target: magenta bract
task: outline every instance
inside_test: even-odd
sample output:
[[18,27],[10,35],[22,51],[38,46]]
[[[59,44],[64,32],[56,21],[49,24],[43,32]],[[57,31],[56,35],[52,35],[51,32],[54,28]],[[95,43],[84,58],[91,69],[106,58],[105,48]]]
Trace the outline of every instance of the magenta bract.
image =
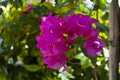
[[95,19],[89,17],[91,16],[83,15],[72,14],[71,16],[66,16],[62,18],[60,18],[57,16],[52,16],[52,13],[51,13],[47,16],[42,18],[42,21],[40,27],[41,33],[42,34],[36,37],[37,43],[36,47],[40,49],[42,53],[41,55],[43,58],[43,62],[48,65],[47,66],[48,68],[55,69],[55,70],[61,68],[61,67],[65,68],[62,70],[67,70],[66,61],[67,63],[67,58],[65,53],[68,51],[69,51],[70,47],[74,42],[76,38],[80,36],[81,37],[85,38],[86,42],[84,43],[84,47],[86,50],[89,56],[94,57],[102,52],[102,48],[106,46],[105,45],[104,42],[100,39],[98,38],[100,30],[96,28],[92,28],[92,23],[99,22]]
[[64,68],[67,60],[67,57],[66,56],[58,55],[54,55],[52,56],[48,56],[43,58],[43,62],[46,63],[48,68],[55,69],[56,70],[60,68],[62,65]]
[[98,39],[94,40],[87,41],[84,43],[84,47],[86,50],[89,56],[94,57],[98,54],[100,54],[102,52],[102,48],[106,47],[105,46],[105,44],[101,39]]

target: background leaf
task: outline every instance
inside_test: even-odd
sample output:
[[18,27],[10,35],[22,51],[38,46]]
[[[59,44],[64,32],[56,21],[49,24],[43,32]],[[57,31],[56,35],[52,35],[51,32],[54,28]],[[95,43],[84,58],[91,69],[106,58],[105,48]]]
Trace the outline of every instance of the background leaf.
[[104,25],[98,22],[94,23],[97,24],[95,25],[101,29],[101,30],[109,32],[107,31],[109,31],[108,27],[107,27]]
[[40,70],[40,66],[39,65],[35,65],[33,64],[31,65],[24,65],[25,68],[29,71],[34,72]]

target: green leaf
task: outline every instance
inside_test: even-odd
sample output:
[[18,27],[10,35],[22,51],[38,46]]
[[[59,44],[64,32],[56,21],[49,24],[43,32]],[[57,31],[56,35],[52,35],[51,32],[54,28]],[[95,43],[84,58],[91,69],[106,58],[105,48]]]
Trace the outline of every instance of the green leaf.
[[65,16],[70,15],[74,9],[75,8],[71,8],[71,9],[67,11],[64,15]]
[[3,11],[0,7],[0,15],[1,15]]
[[108,27],[98,22],[96,22],[95,25],[99,28],[104,31],[108,31],[107,32],[109,31]]
[[4,28],[7,28],[9,26],[9,22],[6,20],[4,20],[2,24],[3,29]]
[[53,5],[48,2],[44,2],[43,5],[47,7],[48,9],[53,10],[54,7],[52,6]]
[[0,38],[0,53],[4,52],[3,51],[2,46],[3,40],[4,39]]
[[9,0],[0,0],[0,4],[3,4],[1,5],[6,6],[8,4]]
[[0,74],[0,80],[6,80],[6,76],[2,74]]
[[69,4],[69,2],[67,1],[65,2],[64,2],[55,6],[58,8],[60,8]]
[[81,64],[83,69],[85,69],[91,66],[92,64],[89,58],[87,57],[82,53],[79,54],[75,56],[77,57],[75,58],[80,59],[81,62],[79,63]]
[[102,17],[103,20],[108,20],[109,13],[107,11]]
[[0,65],[0,80],[6,80],[7,69],[4,67],[6,66]]
[[49,12],[49,8],[48,8],[44,5],[40,5],[42,6],[36,6],[33,10],[36,14],[41,15],[42,14],[47,15]]
[[[72,10],[73,11],[76,7],[76,5],[71,3],[69,4],[65,4],[63,7],[59,8],[55,8],[54,12],[55,10],[55,13],[57,13],[62,16],[65,16],[68,14],[69,16],[69,12],[70,14]],[[63,15],[63,14],[64,14],[65,15]]]
[[12,24],[13,29],[15,32],[19,32],[20,30],[20,24],[16,23]]
[[22,0],[15,0],[13,4],[14,4],[15,7],[18,7],[23,5]]
[[26,65],[24,66],[27,70],[31,72],[35,72],[39,70],[40,70],[40,66],[38,65],[33,64],[31,65]]
[[9,32],[5,31],[4,31],[2,35],[3,37],[3,39],[5,43],[9,43],[11,37],[9,36],[11,36]]
[[58,0],[55,0],[56,4],[58,4]]

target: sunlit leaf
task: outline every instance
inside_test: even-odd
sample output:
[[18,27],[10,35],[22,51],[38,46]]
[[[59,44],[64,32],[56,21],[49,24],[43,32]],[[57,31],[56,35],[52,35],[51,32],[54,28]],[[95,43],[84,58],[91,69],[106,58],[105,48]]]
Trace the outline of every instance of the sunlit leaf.
[[33,64],[31,65],[26,65],[24,66],[27,70],[31,72],[35,72],[39,70],[40,70],[40,66],[39,65],[35,65]]
[[107,12],[103,15],[102,19],[104,20],[108,20],[109,13]]
[[87,57],[82,53],[79,54],[75,56],[77,57],[75,58],[80,59],[80,64],[81,64],[83,69],[85,69],[91,66],[92,64],[89,58]]
[[53,8],[52,4],[48,2],[45,2],[42,4],[51,10],[53,10]]
[[70,3],[67,1],[65,2],[64,2],[55,6],[58,8],[60,8]]

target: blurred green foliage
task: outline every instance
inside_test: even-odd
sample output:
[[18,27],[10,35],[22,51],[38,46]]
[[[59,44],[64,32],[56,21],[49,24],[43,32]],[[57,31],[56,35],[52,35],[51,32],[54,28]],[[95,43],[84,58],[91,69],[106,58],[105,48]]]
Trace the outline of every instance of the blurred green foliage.
[[[109,50],[107,49],[109,41],[108,40],[108,23],[109,7],[109,3],[106,2],[106,0],[91,0],[91,5],[83,0],[53,0],[55,2],[49,2],[52,1],[52,0],[45,1],[45,0],[34,0],[1,0],[0,3],[0,80],[98,80],[96,79],[103,80],[108,80],[108,72],[109,74],[108,67],[108,52]],[[39,25],[40,25],[42,16],[46,16],[49,12],[53,12],[54,15],[58,15],[61,17],[68,15],[70,15],[73,11],[74,9],[74,13],[78,14],[82,13],[83,14],[89,15],[94,18],[98,19],[100,23],[93,24],[95,25],[93,26],[100,28],[102,32],[100,34],[100,38],[102,38],[105,42],[107,47],[106,48],[101,55],[100,55],[95,58],[91,58],[87,56],[85,51],[82,47],[83,43],[83,39],[79,38],[77,39],[75,44],[71,46],[71,50],[66,54],[69,58],[67,65],[68,65],[69,69],[67,72],[62,72],[61,70],[55,71],[56,70],[47,69],[45,64],[42,62],[42,58],[40,56],[40,52],[36,47],[36,42],[35,37],[40,34]],[[27,4],[32,4],[35,6],[33,10],[28,14],[24,14],[23,12],[27,9]]]

